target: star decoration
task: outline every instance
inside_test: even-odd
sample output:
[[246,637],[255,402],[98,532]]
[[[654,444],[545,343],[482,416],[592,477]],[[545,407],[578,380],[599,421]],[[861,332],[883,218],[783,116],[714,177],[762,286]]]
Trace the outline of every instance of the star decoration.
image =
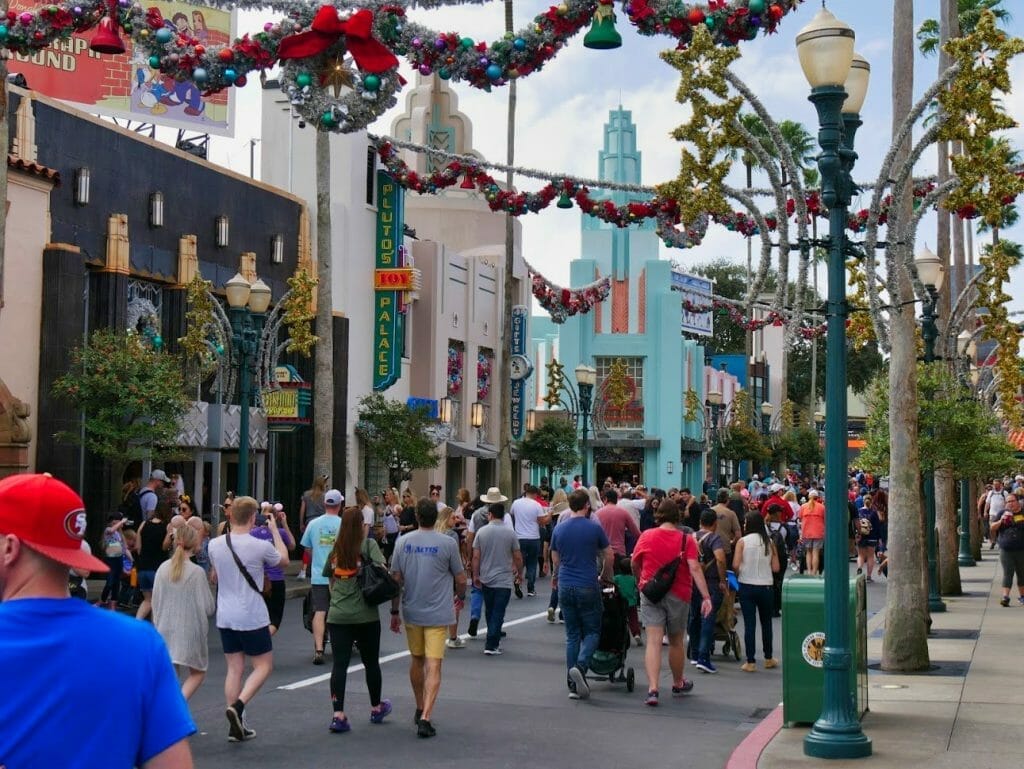
[[320,73],[320,80],[321,86],[325,87],[329,85],[333,88],[334,98],[339,98],[342,88],[354,89],[354,76],[347,63],[340,57],[335,57]]

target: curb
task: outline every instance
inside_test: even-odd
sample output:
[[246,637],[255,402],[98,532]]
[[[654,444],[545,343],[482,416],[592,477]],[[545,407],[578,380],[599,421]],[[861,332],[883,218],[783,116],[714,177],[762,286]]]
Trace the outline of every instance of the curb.
[[760,722],[734,750],[725,765],[725,769],[756,769],[760,756],[763,751],[782,728],[782,704],[780,703],[771,713]]

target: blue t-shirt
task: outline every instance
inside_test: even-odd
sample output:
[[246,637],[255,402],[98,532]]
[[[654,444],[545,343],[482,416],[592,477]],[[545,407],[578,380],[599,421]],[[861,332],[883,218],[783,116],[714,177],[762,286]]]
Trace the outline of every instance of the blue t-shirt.
[[[78,599],[31,598],[0,602],[0,656],[5,674],[0,704],[0,765],[9,769],[39,769],[50,766],[65,769],[129,769],[141,765],[196,731],[162,638],[151,625],[113,612],[102,611]],[[120,650],[132,649],[131,663],[119,659]]]
[[324,567],[334,546],[341,523],[341,516],[324,514],[310,521],[301,539],[301,546],[311,549],[310,583],[314,585],[329,585],[329,577],[323,576]]
[[597,561],[599,553],[609,546],[609,541],[602,527],[594,520],[581,517],[574,517],[569,520],[556,526],[552,534],[551,549],[559,553],[559,568],[558,579],[559,587],[597,587],[599,574]]

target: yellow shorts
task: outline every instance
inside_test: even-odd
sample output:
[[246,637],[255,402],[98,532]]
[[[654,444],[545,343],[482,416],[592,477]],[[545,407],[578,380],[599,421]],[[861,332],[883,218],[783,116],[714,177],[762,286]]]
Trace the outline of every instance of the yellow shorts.
[[425,657],[433,659],[444,659],[448,634],[447,626],[422,626],[406,624],[406,631],[408,647],[411,655],[417,657]]

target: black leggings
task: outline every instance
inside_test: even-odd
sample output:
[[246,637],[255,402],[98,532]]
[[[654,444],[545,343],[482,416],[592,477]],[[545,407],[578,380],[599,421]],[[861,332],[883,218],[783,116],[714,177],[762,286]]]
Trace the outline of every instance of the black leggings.
[[123,567],[123,555],[118,555],[113,557],[104,557],[103,561],[107,564],[109,571],[106,576],[106,581],[101,596],[101,602],[112,601],[116,604],[120,598],[121,579]]
[[327,624],[332,648],[333,662],[330,683],[334,712],[343,712],[348,667],[351,659],[353,642],[357,643],[364,670],[372,708],[378,706],[381,700],[382,676],[379,660],[380,652],[381,622],[378,620],[370,623],[350,624]]

